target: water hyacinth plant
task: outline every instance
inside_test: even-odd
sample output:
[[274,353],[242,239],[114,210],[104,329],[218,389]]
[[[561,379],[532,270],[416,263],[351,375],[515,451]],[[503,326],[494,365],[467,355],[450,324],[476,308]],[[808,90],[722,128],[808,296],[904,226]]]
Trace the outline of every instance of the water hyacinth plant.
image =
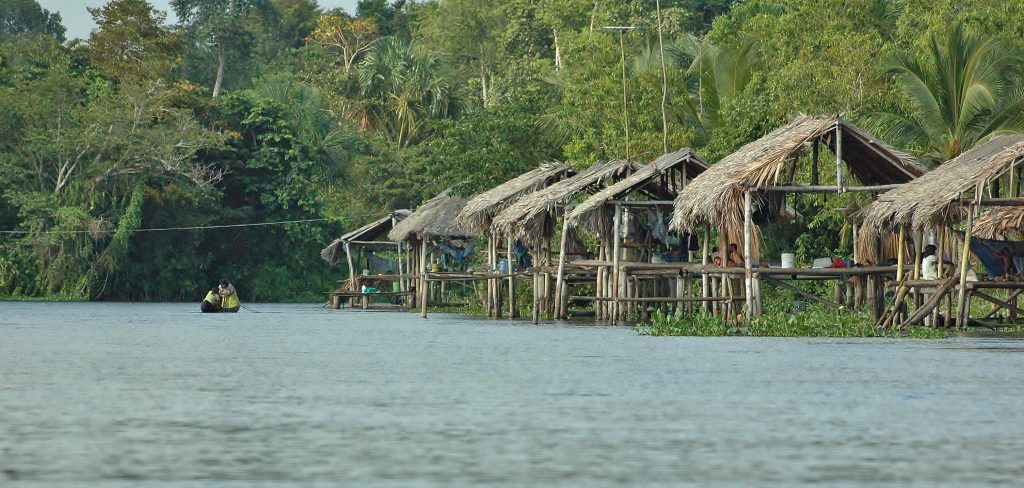
[[878,328],[866,313],[841,313],[821,307],[795,313],[771,312],[756,318],[748,325],[726,323],[723,319],[704,312],[688,315],[681,312],[669,313],[657,310],[652,313],[649,320],[635,326],[636,332],[641,335],[662,336],[750,336],[773,337],[876,337],[945,338],[949,335],[948,330],[917,327],[902,330]]

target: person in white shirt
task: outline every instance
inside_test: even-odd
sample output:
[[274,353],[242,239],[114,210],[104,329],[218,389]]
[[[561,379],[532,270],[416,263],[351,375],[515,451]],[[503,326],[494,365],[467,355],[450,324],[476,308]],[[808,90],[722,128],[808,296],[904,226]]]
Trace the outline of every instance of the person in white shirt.
[[924,250],[921,265],[921,277],[925,280],[933,280],[938,278],[938,273],[937,269],[938,259],[936,255],[936,246],[932,245],[927,245]]

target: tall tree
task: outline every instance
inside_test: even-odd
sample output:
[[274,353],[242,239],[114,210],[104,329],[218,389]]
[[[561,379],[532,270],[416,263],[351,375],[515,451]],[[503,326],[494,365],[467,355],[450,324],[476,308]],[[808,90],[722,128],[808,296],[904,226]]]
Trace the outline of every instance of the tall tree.
[[41,34],[50,36],[59,42],[65,42],[65,27],[61,24],[62,19],[60,13],[52,13],[42,8],[36,0],[4,0],[0,5],[0,40],[13,35],[24,34]]
[[97,26],[89,38],[89,53],[91,61],[111,76],[120,78],[125,76],[140,77],[167,77],[175,63],[179,47],[178,39],[164,24],[166,14],[155,9],[145,0],[112,0],[101,8],[87,8]]
[[880,135],[898,146],[914,149],[933,162],[941,162],[956,156],[990,135],[1005,132],[1024,132],[1024,58],[998,39],[971,33],[963,23],[958,23],[944,35],[933,35],[926,55],[921,59],[914,53],[905,52],[897,54],[883,68],[884,74],[890,77],[905,97],[906,107],[870,117],[882,130]]
[[507,22],[503,15],[499,3],[495,0],[446,0],[429,5],[430,14],[420,19],[418,34],[451,55],[469,78],[473,78],[472,73],[479,82],[482,106],[488,105],[492,86],[494,68],[498,61],[500,54],[498,39],[501,29]]
[[217,73],[213,90],[213,97],[218,97],[222,89],[226,62],[228,45],[239,38],[241,22],[246,14],[256,10],[265,10],[269,8],[268,0],[172,0],[171,5],[181,21],[198,39],[217,51],[218,62]]
[[309,41],[320,46],[341,57],[343,67],[346,74],[350,72],[358,57],[371,48],[377,40],[378,28],[373,20],[354,18],[343,12],[331,12],[320,17],[317,21],[317,27],[309,37]]

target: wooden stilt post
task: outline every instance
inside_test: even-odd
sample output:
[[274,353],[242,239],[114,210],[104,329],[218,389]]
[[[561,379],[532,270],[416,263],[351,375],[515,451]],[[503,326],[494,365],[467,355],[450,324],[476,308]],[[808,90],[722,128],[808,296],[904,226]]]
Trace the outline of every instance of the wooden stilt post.
[[[702,298],[709,298],[709,276],[706,269],[709,264],[709,252],[710,230],[710,224],[705,224],[704,229],[704,234],[702,250],[702,265],[704,269],[701,274],[702,284]],[[710,302],[705,300],[700,304],[704,311],[711,311],[712,307]]]
[[517,318],[520,316],[516,301],[514,263],[514,240],[510,237],[507,242],[507,261],[508,259],[507,270],[509,275],[508,280],[509,289],[508,293],[509,301],[509,318],[512,319]]
[[900,283],[903,279],[904,256],[905,238],[905,226],[900,226],[899,230],[898,239],[897,260],[896,281]]
[[420,271],[421,277],[420,281],[421,307],[421,318],[427,318],[428,293],[427,268],[427,247],[425,238],[420,240]]
[[[486,281],[486,296],[484,305],[486,316],[490,318],[493,314],[493,292],[494,294],[493,280],[489,278]],[[487,268],[485,272],[490,273],[493,268],[494,259],[493,250],[494,233],[493,231],[488,235],[487,246]]]
[[973,205],[968,208],[968,217],[967,221],[959,271],[960,273],[959,284],[958,313],[959,319],[957,322],[957,327],[962,329],[967,327],[967,322],[969,319],[970,311],[967,302],[966,280],[969,261],[970,249],[970,243],[975,212],[977,207]]
[[843,177],[842,164],[842,133],[841,129],[842,125],[842,118],[837,116],[837,123],[835,135],[836,139],[835,146],[836,166],[837,176],[836,185],[839,189],[840,194],[845,191],[845,182]]
[[614,212],[613,230],[612,283],[613,304],[612,309],[611,324],[614,325],[618,323],[619,315],[619,299],[621,295],[621,286],[619,274],[621,243],[621,235],[622,209],[620,204],[616,204]]
[[[536,325],[541,322],[541,301],[542,299],[540,291],[541,277],[535,270],[534,275],[534,309],[531,309],[533,313],[529,320]],[[540,245],[533,251],[535,251],[534,255],[540,257]],[[540,264],[535,262],[533,266],[537,266]]]
[[559,260],[556,280],[555,301],[555,319],[564,319],[567,314],[567,297],[563,296],[564,292],[564,269],[566,261],[567,240],[568,226],[568,220],[563,217],[562,234],[560,238],[559,249]]
[[[356,292],[356,274],[355,267],[353,261],[349,243],[345,241],[344,247],[346,254],[347,258],[347,262],[349,269],[350,274],[349,278],[350,290],[352,292]],[[350,300],[350,308],[354,303],[354,301]]]
[[745,191],[744,197],[744,269],[746,284],[746,318],[748,323],[752,320],[754,311],[753,293],[752,254],[752,238],[751,234],[752,218],[752,195],[750,191]]

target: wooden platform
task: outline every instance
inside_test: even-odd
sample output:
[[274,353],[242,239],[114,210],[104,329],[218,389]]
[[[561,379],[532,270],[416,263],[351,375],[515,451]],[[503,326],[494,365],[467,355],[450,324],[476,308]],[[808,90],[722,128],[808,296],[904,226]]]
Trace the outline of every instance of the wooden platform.
[[365,309],[373,308],[373,297],[401,297],[412,296],[414,292],[381,292],[367,293],[347,291],[330,291],[332,292],[325,292],[329,299],[333,309],[340,309],[342,304],[346,298],[359,300],[360,308]]

